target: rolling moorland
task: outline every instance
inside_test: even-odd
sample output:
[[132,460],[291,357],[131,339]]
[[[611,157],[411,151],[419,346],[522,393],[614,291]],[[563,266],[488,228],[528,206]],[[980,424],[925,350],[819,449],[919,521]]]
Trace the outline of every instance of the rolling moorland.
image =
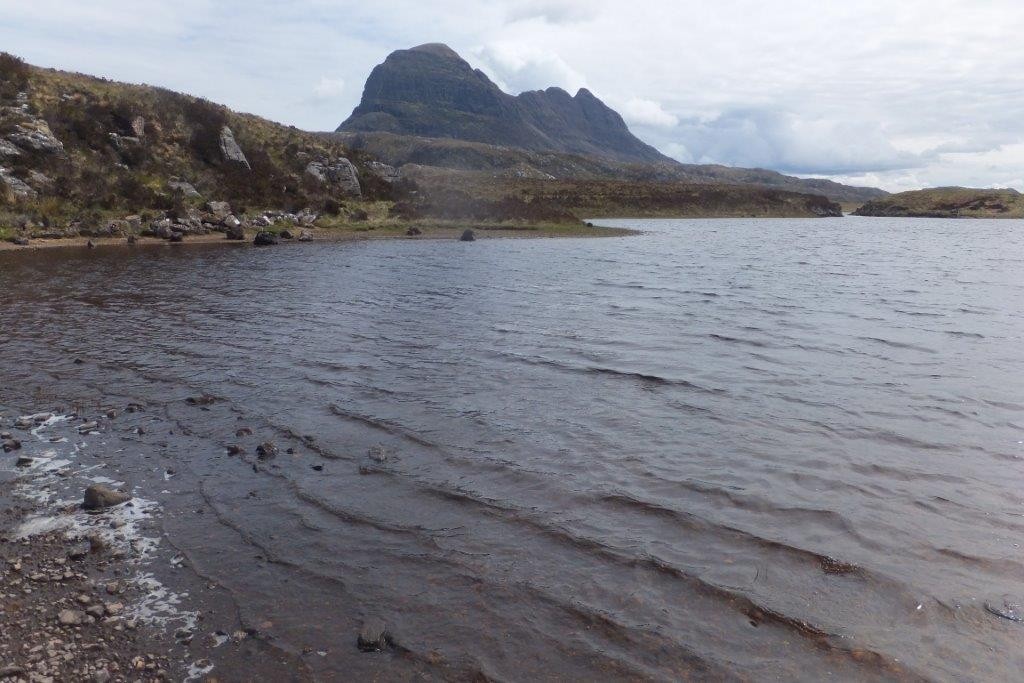
[[[581,222],[584,216],[839,216],[839,202],[879,195],[879,191],[797,179],[766,171],[711,167],[686,167],[664,157],[631,135],[620,116],[587,92],[571,97],[559,90],[514,97],[502,93],[448,49],[432,48],[394,53],[415,55],[422,73],[441,79],[475,73],[468,97],[456,95],[446,107],[430,101],[386,115],[373,111],[385,101],[424,96],[435,90],[407,89],[398,81],[375,70],[362,103],[344,128],[361,128],[359,132],[325,133],[307,132],[159,87],[124,84],[84,75],[30,66],[12,55],[0,54],[0,239],[23,245],[39,239],[95,238],[184,240],[226,238],[246,241],[257,233],[308,238],[331,235],[388,236],[437,232],[445,236],[464,227],[557,234],[594,234],[602,232]],[[512,147],[456,138],[465,122],[484,139],[507,125]],[[485,90],[495,117],[464,118],[456,111],[477,96]],[[410,115],[419,113],[431,123],[413,131],[450,137],[426,138],[406,132]],[[395,119],[374,132],[370,121]]]
[[882,217],[963,218],[1024,218],[1024,195],[1012,189],[987,190],[956,187],[946,187],[905,192],[873,200],[856,210],[854,215]]

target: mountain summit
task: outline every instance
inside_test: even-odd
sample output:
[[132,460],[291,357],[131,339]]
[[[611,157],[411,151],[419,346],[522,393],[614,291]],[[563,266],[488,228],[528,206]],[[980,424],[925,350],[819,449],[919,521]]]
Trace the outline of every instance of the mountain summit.
[[367,81],[361,102],[350,117],[338,128],[338,132],[383,132],[437,138],[448,138],[513,147],[534,151],[567,153],[602,157],[628,163],[674,162],[634,136],[619,115],[586,89],[582,89],[574,96],[559,88],[527,92],[514,96],[505,93],[480,70],[474,69],[451,48],[442,44],[427,44],[407,50],[396,51],[373,70]]

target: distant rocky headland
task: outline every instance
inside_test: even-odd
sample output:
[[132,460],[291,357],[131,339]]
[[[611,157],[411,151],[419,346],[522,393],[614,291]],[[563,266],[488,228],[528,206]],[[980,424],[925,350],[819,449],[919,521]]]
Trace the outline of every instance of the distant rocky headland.
[[976,189],[957,187],[945,187],[899,193],[870,201],[855,212],[858,216],[892,217],[973,218],[1024,218],[1024,195],[1012,189]]
[[882,191],[790,177],[770,171],[679,164],[634,137],[619,115],[586,90],[572,96],[558,89],[508,96],[446,46],[430,45],[395,53],[371,74],[362,102],[338,133],[306,132],[159,87],[132,85],[29,65],[14,56],[0,53],[0,241],[24,244],[41,240],[98,239],[190,241],[215,238],[272,242],[279,237],[312,238],[332,234],[366,236],[460,234],[463,228],[533,230],[538,234],[595,234],[601,231],[581,222],[584,216],[750,216],[813,217],[842,215],[838,202],[860,202],[883,195]]

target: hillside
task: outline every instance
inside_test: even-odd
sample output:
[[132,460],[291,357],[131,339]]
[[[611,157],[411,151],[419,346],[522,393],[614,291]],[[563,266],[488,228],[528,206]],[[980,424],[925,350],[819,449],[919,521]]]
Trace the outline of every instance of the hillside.
[[643,182],[680,182],[696,184],[752,186],[804,194],[817,194],[835,202],[859,205],[888,194],[877,188],[850,186],[823,179],[802,179],[763,169],[748,169],[714,165],[687,165],[675,163],[627,164],[600,157],[550,152],[539,152],[453,139],[419,137],[380,132],[372,133],[335,133],[334,137],[351,149],[361,151],[398,168],[408,165],[429,166],[461,171],[477,171],[499,178],[524,178],[562,180],[589,180]]
[[599,156],[626,163],[671,161],[635,137],[618,114],[584,88],[574,96],[556,87],[514,96],[505,93],[482,72],[474,69],[446,45],[432,44],[394,52],[373,70],[366,83],[361,103],[338,130],[344,132],[386,132],[417,136],[448,138],[506,146],[535,151],[554,151],[572,154]]
[[124,219],[130,215],[136,231],[168,218],[173,228],[185,234],[201,232],[223,221],[224,215],[213,220],[201,209],[207,201],[228,202],[239,216],[267,211],[344,214],[346,202],[389,200],[392,187],[369,168],[366,156],[350,151],[337,141],[227,109],[210,102],[155,87],[118,83],[82,75],[32,67],[9,55],[1,55],[0,64],[0,224],[2,230],[58,237],[63,235],[125,233]]
[[899,193],[871,201],[857,210],[855,216],[894,217],[976,218],[1024,218],[1024,195],[1012,189],[976,189],[956,187],[945,187]]
[[[772,215],[805,216],[834,215],[836,207],[790,192],[734,185],[719,191],[719,183],[701,182],[699,191],[673,179],[667,164],[631,165],[585,156],[502,150],[502,171],[465,172],[409,163],[401,171],[382,162],[370,145],[355,144],[349,136],[306,132],[251,115],[237,113],[215,103],[156,87],[119,83],[83,75],[29,66],[13,56],[0,54],[0,239],[20,244],[35,239],[151,236],[176,241],[221,233],[242,240],[260,231],[281,232],[293,226],[365,233],[374,230],[404,231],[403,225],[440,220],[448,231],[465,222],[475,227],[550,229],[581,228],[580,215]],[[458,143],[471,164],[483,164],[498,147],[449,140],[439,153],[444,158]],[[591,180],[558,181],[538,168],[549,168],[567,176],[582,176]],[[449,183],[464,182],[456,198]],[[538,186],[523,186],[522,181],[532,179]],[[396,135],[400,145],[411,138]],[[417,158],[414,144],[408,158]]]

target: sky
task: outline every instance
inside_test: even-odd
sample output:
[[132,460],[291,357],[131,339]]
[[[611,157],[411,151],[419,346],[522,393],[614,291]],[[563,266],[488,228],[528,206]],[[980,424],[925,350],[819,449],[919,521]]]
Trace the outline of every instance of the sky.
[[1024,192],[1024,2],[1018,0],[637,0],[627,3],[609,0],[397,0],[378,2],[337,0],[0,0],[0,48],[36,64],[180,90],[308,130],[336,129],[358,103],[366,77],[391,51],[429,42],[445,42],[512,94],[557,85],[573,92],[584,86],[618,110],[638,136],[679,161],[763,168],[897,191],[929,186],[1013,187]]

